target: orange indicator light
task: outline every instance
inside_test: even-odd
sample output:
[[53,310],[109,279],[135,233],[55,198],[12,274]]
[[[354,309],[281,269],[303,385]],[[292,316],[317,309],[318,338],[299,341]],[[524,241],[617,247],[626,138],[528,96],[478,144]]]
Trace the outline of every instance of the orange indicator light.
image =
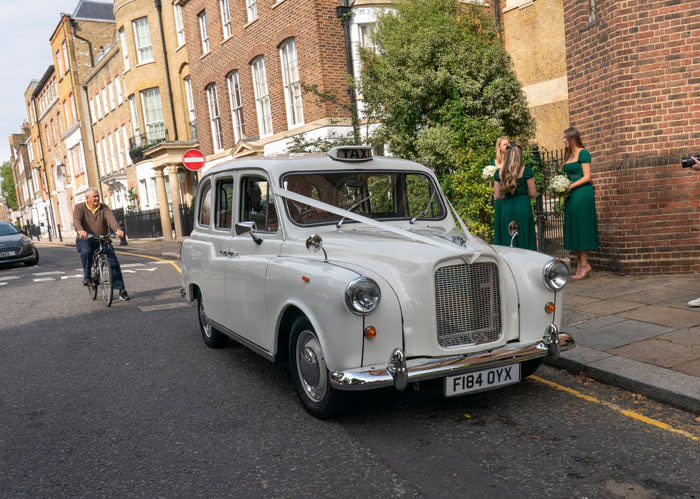
[[375,337],[376,337],[377,332],[375,328],[373,326],[369,326],[365,329],[364,333],[367,338],[371,339]]
[[545,307],[545,311],[548,313],[553,313],[555,310],[555,306],[552,302],[548,302]]
[[302,280],[306,283],[309,283],[310,282],[310,278],[306,276],[302,276]]

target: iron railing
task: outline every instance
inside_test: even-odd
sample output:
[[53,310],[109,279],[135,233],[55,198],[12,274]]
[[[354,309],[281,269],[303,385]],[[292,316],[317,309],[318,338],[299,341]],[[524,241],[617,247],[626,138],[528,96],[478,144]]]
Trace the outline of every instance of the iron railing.
[[542,175],[542,183],[536,201],[537,248],[539,252],[567,259],[569,252],[563,248],[564,233],[564,224],[563,201],[562,197],[549,191],[548,186],[551,179],[556,175],[562,173],[564,150],[546,151],[541,152],[536,145],[532,151],[533,160],[537,163],[536,167]]

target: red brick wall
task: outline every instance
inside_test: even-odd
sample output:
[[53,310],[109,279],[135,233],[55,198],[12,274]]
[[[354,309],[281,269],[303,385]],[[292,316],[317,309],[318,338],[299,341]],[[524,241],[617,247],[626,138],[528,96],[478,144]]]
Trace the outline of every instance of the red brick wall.
[[580,130],[585,145],[593,155],[592,167],[599,223],[600,250],[591,254],[595,267],[628,273],[700,272],[700,175],[680,166],[680,156],[700,150],[700,5],[697,0],[597,0],[597,21],[589,25],[589,1],[564,0],[566,34],[570,122]]
[[[335,7],[340,4],[335,0],[287,0],[282,2],[258,1],[258,19],[248,24],[245,0],[230,0],[232,36],[224,42],[218,0],[191,0],[183,6],[183,16],[197,120],[197,129],[200,148],[206,155],[213,152],[205,86],[216,83],[218,93],[224,149],[233,148],[233,131],[226,76],[231,70],[238,69],[240,78],[246,137],[259,136],[250,61],[255,57],[264,55],[271,106],[274,134],[288,130],[278,45],[292,35],[296,40],[301,84],[316,84],[321,92],[330,92],[347,101],[346,66],[343,28],[336,20]],[[345,111],[332,104],[319,105],[312,94],[304,93],[303,98],[304,123],[309,123],[320,118],[345,116]],[[202,56],[198,14],[205,8],[211,53]]]

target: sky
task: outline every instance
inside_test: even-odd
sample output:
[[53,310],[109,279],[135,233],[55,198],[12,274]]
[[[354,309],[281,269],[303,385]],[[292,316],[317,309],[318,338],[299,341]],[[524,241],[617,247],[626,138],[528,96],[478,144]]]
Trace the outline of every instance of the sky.
[[80,0],[0,0],[0,48],[0,67],[5,68],[3,76],[0,80],[0,165],[10,159],[9,136],[13,133],[20,133],[22,121],[28,120],[24,100],[24,93],[32,79],[40,80],[49,65],[53,63],[49,38],[58,24],[61,12],[72,14]]

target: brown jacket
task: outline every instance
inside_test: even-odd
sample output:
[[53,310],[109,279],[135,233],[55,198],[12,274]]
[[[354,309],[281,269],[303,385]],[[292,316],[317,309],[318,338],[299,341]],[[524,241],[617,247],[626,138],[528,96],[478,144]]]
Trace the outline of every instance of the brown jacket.
[[110,228],[114,231],[119,230],[119,224],[110,208],[101,202],[95,214],[91,213],[86,204],[83,202],[78,204],[74,207],[73,218],[73,224],[76,231],[85,230],[88,234],[103,235],[110,233]]

